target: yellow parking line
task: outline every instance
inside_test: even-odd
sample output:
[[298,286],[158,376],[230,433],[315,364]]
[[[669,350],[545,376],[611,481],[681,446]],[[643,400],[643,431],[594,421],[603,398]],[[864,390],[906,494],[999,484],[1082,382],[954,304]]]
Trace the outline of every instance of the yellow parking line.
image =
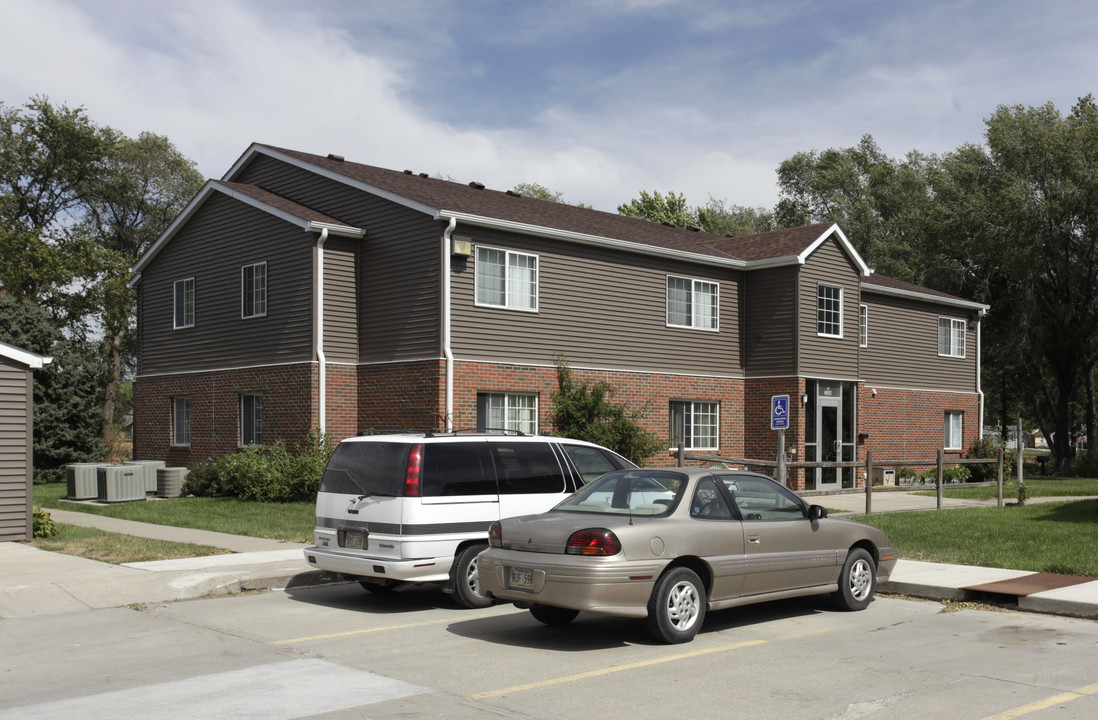
[[476,700],[581,680],[633,669],[656,665],[664,663],[759,645],[768,644],[768,640],[755,640],[736,644],[701,650],[622,665],[531,683],[498,690],[489,691],[467,696],[467,699]]
[[1098,693],[1098,682],[1073,691],[1069,691],[1059,694],[988,717],[983,720],[1010,720],[1066,702]]
[[438,620],[415,623],[412,623],[371,628],[328,634],[273,641],[269,641],[267,645],[284,645],[288,644],[344,637],[384,631],[426,626],[442,623],[452,622],[453,618],[447,618]]

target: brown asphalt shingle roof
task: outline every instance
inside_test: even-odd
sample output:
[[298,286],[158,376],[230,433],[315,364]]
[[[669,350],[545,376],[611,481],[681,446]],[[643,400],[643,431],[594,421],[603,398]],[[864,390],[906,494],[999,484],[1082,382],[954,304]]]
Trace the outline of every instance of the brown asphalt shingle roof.
[[253,185],[241,183],[221,181],[212,181],[216,184],[249,196],[274,208],[309,222],[317,222],[341,226],[348,226],[343,222],[329,216]]

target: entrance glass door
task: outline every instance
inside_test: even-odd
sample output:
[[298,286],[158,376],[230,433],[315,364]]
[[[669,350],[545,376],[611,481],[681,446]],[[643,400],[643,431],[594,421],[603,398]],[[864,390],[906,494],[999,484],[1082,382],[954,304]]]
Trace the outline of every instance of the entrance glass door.
[[[840,434],[842,408],[840,398],[820,397],[818,401],[817,440],[819,459],[824,462],[837,462],[841,456],[841,441]],[[842,469],[836,468],[816,468],[818,489],[838,489],[841,485],[841,477]]]

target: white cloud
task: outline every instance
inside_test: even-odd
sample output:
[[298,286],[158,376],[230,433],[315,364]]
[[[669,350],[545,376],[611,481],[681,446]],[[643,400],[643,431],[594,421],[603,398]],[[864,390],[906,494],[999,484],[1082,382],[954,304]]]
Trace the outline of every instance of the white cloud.
[[[93,120],[133,135],[146,130],[166,135],[209,176],[219,177],[254,140],[322,154],[334,151],[354,161],[483,182],[499,190],[524,181],[541,183],[576,201],[611,211],[643,190],[680,191],[698,205],[711,195],[742,205],[771,205],[776,198],[775,169],[782,160],[801,150],[851,145],[868,132],[893,156],[915,149],[938,153],[981,138],[983,120],[1000,103],[1041,104],[1052,99],[1065,112],[1077,97],[1093,90],[1098,55],[1093,46],[1094,13],[1053,12],[1024,19],[1025,4],[1010,4],[1003,20],[948,2],[906,17],[877,9],[873,18],[856,2],[823,12],[815,5],[796,2],[760,7],[691,0],[569,4],[559,13],[510,8],[506,24],[495,25],[492,11],[438,2],[355,4],[236,0],[180,2],[0,0],[0,101],[17,106],[36,93],[71,106],[84,105]],[[653,47],[614,35],[620,46],[599,48],[600,30],[620,18],[649,24]],[[490,72],[510,58],[526,60],[519,87],[493,87]],[[513,108],[503,121],[473,110],[483,107]],[[678,34],[660,31],[679,18]]]

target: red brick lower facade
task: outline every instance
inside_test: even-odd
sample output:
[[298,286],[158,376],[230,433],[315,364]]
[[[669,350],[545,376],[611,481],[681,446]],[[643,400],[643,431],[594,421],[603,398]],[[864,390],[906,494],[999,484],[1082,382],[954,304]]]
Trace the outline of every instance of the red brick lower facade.
[[[282,439],[291,445],[319,423],[319,371],[316,363],[141,377],[135,383],[135,458],[162,459],[177,467],[241,449],[240,396],[247,393],[263,396],[262,434],[264,445]],[[816,439],[805,437],[806,427],[813,427],[817,381],[800,377],[752,379],[573,369],[576,381],[607,381],[614,389],[613,400],[647,412],[640,424],[670,445],[670,403],[678,400],[719,404],[719,447],[715,454],[773,460],[777,453],[777,432],[770,429],[771,396],[790,395],[789,429],[784,433],[788,459],[803,460],[816,452]],[[332,442],[362,432],[445,429],[445,360],[438,360],[368,365],[327,365],[327,433]],[[932,458],[943,444],[946,412],[962,413],[964,449],[979,436],[979,397],[974,393],[952,393],[881,388],[846,383],[842,392],[856,396],[844,407],[853,409],[855,421],[846,424],[850,433],[845,439],[859,462],[870,449],[876,459]],[[461,361],[455,362],[453,428],[468,429],[479,426],[477,393],[518,393],[537,396],[538,432],[550,432],[551,395],[557,386],[556,367]],[[191,403],[190,445],[173,443],[172,398],[188,398]],[[790,473],[791,484],[799,489],[815,484],[801,470]],[[864,470],[849,475],[846,485],[864,483]],[[668,455],[648,459],[649,464],[668,465],[675,461]]]

